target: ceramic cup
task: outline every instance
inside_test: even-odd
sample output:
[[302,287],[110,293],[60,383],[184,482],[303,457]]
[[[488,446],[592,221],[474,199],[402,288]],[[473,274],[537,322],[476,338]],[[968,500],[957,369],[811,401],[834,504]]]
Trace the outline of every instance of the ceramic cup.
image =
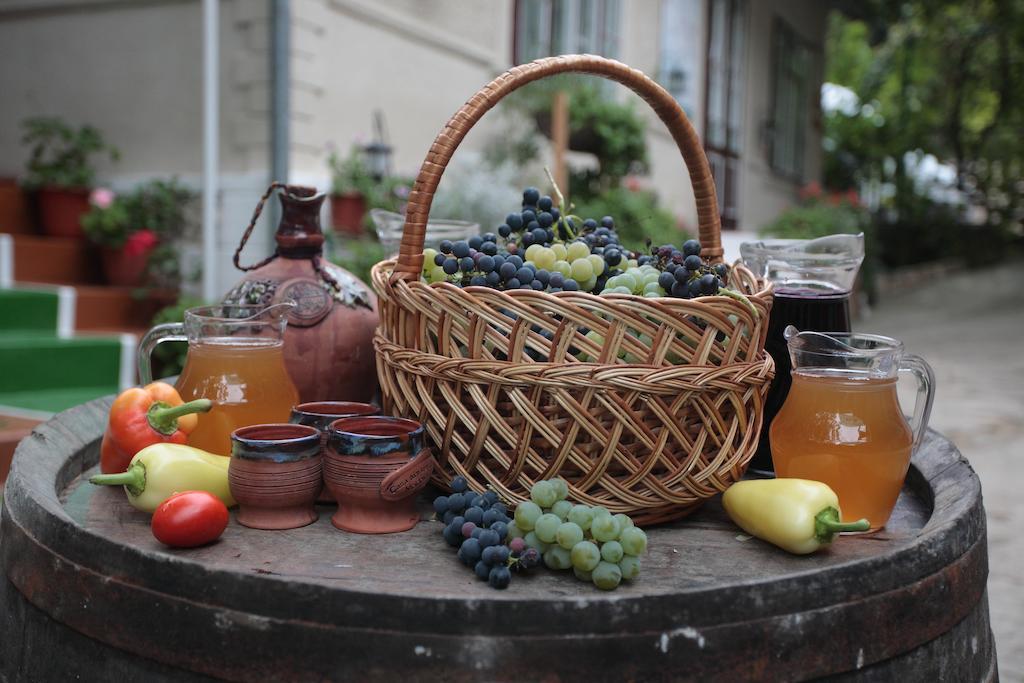
[[412,529],[420,519],[415,507],[416,495],[427,483],[434,468],[432,453],[424,447],[424,429],[419,422],[401,418],[372,416],[341,418],[331,423],[328,432],[328,442],[324,457],[324,481],[340,506],[332,518],[332,524],[339,529],[361,533],[392,533]]
[[[328,426],[334,421],[343,417],[370,416],[379,415],[381,411],[377,406],[367,403],[340,401],[320,401],[300,404],[293,407],[289,421],[294,424],[299,424],[314,427],[320,431],[322,448],[326,448]],[[317,498],[317,503],[333,504],[335,500],[326,486]]]
[[275,530],[296,528],[308,525],[317,519],[314,503],[322,488],[321,432],[312,427],[294,424],[263,424],[236,429],[231,435],[232,453],[229,468],[229,485],[233,496],[240,506],[236,518],[241,525],[253,528]]

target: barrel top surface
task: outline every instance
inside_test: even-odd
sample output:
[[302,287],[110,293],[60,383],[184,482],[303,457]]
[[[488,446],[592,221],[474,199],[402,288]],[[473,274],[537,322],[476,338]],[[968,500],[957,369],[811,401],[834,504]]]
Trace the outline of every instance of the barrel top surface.
[[[441,537],[442,523],[432,520],[426,494],[422,503],[423,521],[407,533],[365,536],[336,530],[330,523],[331,506],[320,506],[317,523],[289,531],[259,531],[231,522],[220,540],[203,548],[175,550],[160,545],[150,533],[149,516],[132,508],[120,488],[90,486],[110,399],[100,399],[65,412],[40,426],[19,446],[6,487],[0,526],[0,569],[27,600],[79,631],[119,647],[180,666],[186,649],[222,651],[234,628],[248,639],[266,637],[273,648],[282,629],[313,644],[332,637],[364,637],[372,644],[381,632],[406,634],[415,648],[428,641],[454,658],[464,651],[442,639],[453,634],[504,637],[511,633],[544,649],[551,633],[604,645],[648,642],[668,658],[736,651],[739,623],[771,637],[749,641],[746,658],[718,660],[708,672],[744,672],[750,660],[760,662],[752,674],[765,675],[781,665],[763,643],[804,649],[819,672],[841,671],[827,657],[845,659],[849,668],[906,652],[953,627],[982,600],[987,572],[984,513],[978,477],[950,442],[931,432],[916,454],[891,522],[880,533],[842,536],[827,551],[797,557],[744,534],[727,519],[717,498],[686,519],[648,529],[649,543],[638,579],[605,593],[564,573],[540,568],[514,578],[508,590],[496,591],[477,579]],[[830,656],[814,645],[808,629],[843,629],[858,608],[869,615],[874,640],[836,642]],[[148,619],[166,617],[182,634],[209,622],[217,625],[220,640],[210,641],[196,632],[193,642],[162,650],[157,635],[139,640]],[[206,658],[198,670],[224,676],[228,664]],[[900,619],[926,625],[912,630]],[[231,666],[248,664],[240,654]],[[292,659],[280,666],[306,666]]]

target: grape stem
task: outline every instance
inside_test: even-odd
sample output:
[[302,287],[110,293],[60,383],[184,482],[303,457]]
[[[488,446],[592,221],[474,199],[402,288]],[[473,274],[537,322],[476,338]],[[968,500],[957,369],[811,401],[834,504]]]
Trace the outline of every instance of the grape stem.
[[744,294],[724,287],[719,287],[718,294],[731,298],[745,305],[747,308],[751,313],[756,321],[759,317],[759,313],[757,309]]
[[564,203],[564,197],[551,173],[549,168],[545,165],[544,170],[553,188],[556,200],[555,205],[561,209]]

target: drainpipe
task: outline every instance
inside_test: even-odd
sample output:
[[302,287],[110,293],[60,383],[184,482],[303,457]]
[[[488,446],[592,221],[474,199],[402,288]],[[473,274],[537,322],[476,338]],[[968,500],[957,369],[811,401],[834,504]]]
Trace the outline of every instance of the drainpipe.
[[[289,95],[290,77],[289,53],[290,49],[290,0],[271,0],[271,65],[271,180],[288,183],[289,161],[289,119],[290,99]],[[273,206],[278,209],[276,201]]]
[[213,302],[219,299],[218,284],[216,276],[218,257],[217,226],[218,175],[219,73],[219,0],[202,0],[203,24],[203,174],[202,197],[202,238],[203,250],[202,295],[207,302]]

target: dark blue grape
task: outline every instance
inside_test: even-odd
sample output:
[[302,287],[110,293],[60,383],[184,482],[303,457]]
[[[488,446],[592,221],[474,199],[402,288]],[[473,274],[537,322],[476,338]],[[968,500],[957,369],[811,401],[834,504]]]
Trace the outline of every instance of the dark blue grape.
[[612,266],[618,265],[622,260],[622,253],[619,249],[609,248],[604,251],[604,257],[607,263]]
[[504,564],[508,561],[510,554],[510,549],[505,545],[500,545],[496,546],[491,546],[495,549],[493,553],[494,557],[494,561],[490,564]]
[[688,286],[689,290],[690,298],[695,298],[701,296],[701,289],[700,278],[689,281]]
[[508,260],[500,266],[499,271],[501,278],[506,282],[515,277],[518,269],[516,265],[510,260]]
[[437,253],[434,258],[434,266],[442,266],[447,259],[445,255],[441,253]]
[[579,283],[571,278],[566,278],[562,286],[565,291],[579,291]]
[[507,290],[517,289],[521,288],[522,284],[518,278],[514,277],[505,282],[505,286]]
[[562,289],[565,280],[564,275],[560,272],[555,272],[550,274],[549,281],[548,283],[550,287]]
[[714,266],[715,271],[719,277],[723,282],[727,279],[728,273],[728,266],[723,263],[719,263]]
[[536,291],[542,291],[546,289],[546,285],[535,279],[530,282],[530,288]]
[[501,589],[507,588],[511,581],[511,574],[508,568],[503,566],[499,566],[491,568],[488,578],[488,583],[492,588]]
[[471,533],[471,537],[478,540],[481,536],[486,530],[481,527],[475,527]]
[[464,272],[469,272],[475,269],[476,264],[473,258],[467,256],[459,259],[459,268]]
[[534,272],[524,265],[518,269],[515,275],[521,282],[531,282],[534,278]]
[[671,296],[679,298],[689,298],[689,287],[687,283],[678,281],[674,281],[670,288],[665,291],[671,291]]
[[673,271],[673,275],[676,280],[684,283],[689,281],[691,275],[689,271],[684,267],[678,267]]
[[455,517],[456,513],[451,510],[447,510],[441,517],[441,521],[447,524],[451,522]]
[[461,561],[468,566],[474,566],[476,562],[480,560],[482,547],[477,539],[473,538],[468,538],[462,542],[458,552],[458,556]]
[[495,555],[498,546],[488,546],[483,548],[481,555],[481,562],[491,565],[495,564]]
[[701,252],[701,244],[696,240],[691,239],[683,243],[682,250],[684,255],[687,256],[695,255],[699,256]]
[[467,242],[463,241],[453,242],[452,249],[452,254],[458,258],[463,258],[470,255],[470,247]]
[[482,287],[487,285],[487,281],[485,276],[481,275],[476,275],[471,278],[470,282],[470,286],[478,286]]
[[684,258],[683,265],[687,270],[694,272],[699,271],[703,264],[703,263],[700,257],[696,255],[689,255]]
[[638,266],[645,265],[651,263],[655,260],[652,256],[648,255],[643,255],[638,258],[637,261]]
[[540,561],[540,554],[538,550],[534,548],[526,548],[521,554],[519,558],[519,563],[523,568],[528,569],[537,566]]
[[474,567],[474,571],[477,577],[483,580],[488,580],[490,571],[493,568],[482,560],[478,561]]
[[520,288],[520,289],[533,290],[533,281],[529,282],[527,282],[521,283]]
[[535,280],[539,281],[542,285],[546,286],[549,284],[551,273],[544,269],[538,269],[535,274]]
[[459,269],[459,262],[454,258],[448,257],[445,261],[442,267],[444,272],[450,275],[456,273]]
[[484,243],[489,242],[496,242],[497,238],[495,234],[491,232],[489,232],[482,235],[482,240]]
[[482,523],[484,511],[478,507],[472,506],[466,509],[464,516],[467,521],[478,525]]
[[[461,528],[465,523],[465,519],[461,515],[457,515],[452,518],[449,524],[456,527],[461,533]],[[451,510],[448,511],[451,512]]]
[[583,228],[586,230],[595,230],[598,226],[597,222],[593,219],[587,219],[583,221]]
[[667,292],[671,291],[674,284],[676,284],[676,280],[672,273],[664,272],[659,275],[658,284]]
[[537,221],[540,227],[545,228],[550,227],[553,223],[553,217],[550,213],[546,211],[542,211],[537,217]]
[[471,249],[475,249],[479,250],[483,242],[482,237],[478,236],[474,236],[469,238],[468,245]]
[[550,211],[553,206],[553,199],[549,196],[541,196],[537,202],[537,207],[543,211]]
[[486,241],[488,242],[484,242],[481,248],[482,253],[489,256],[493,256],[497,254],[498,248],[495,242],[491,241]]
[[706,295],[713,295],[718,293],[719,287],[719,282],[717,277],[713,274],[707,273],[700,278],[700,282],[701,292]]
[[[456,487],[456,480],[453,480],[452,487],[456,492],[448,497],[448,503],[449,509],[458,512],[460,512],[465,509],[465,501],[464,496]],[[463,485],[465,485],[465,480],[463,480]]]
[[[508,238],[511,234],[512,230],[510,226],[506,224],[503,224],[498,227],[498,233],[502,238]],[[521,223],[521,218],[519,218],[519,222]]]
[[501,282],[501,278],[500,274],[496,271],[492,270],[492,271],[486,274],[485,279],[486,284],[491,287],[497,287]]
[[508,522],[502,520],[506,520],[509,518],[499,515],[496,521],[491,524],[489,528],[498,534],[499,538],[503,541],[506,539],[508,530]]
[[459,548],[464,540],[460,530],[451,525],[444,527],[443,535],[445,541],[449,546]]
[[524,231],[521,237],[521,243],[523,247],[528,247],[534,244],[534,239],[532,231]]
[[484,529],[482,534],[480,535],[479,539],[481,547],[486,547],[500,544],[502,540],[495,531],[488,529]]
[[561,217],[560,210],[556,207],[552,207],[549,211],[552,216],[554,221],[557,222]]
[[505,260],[512,263],[517,269],[523,266],[524,262],[523,258],[518,255],[511,255]]
[[[521,213],[509,213],[505,220],[505,224],[512,230],[517,231],[523,226],[523,221]],[[500,232],[500,226],[499,228],[499,234]]]
[[485,511],[490,507],[490,502],[481,495],[476,495],[473,499],[470,504],[474,507],[478,507]]
[[[500,501],[498,494],[492,490],[488,490],[482,495],[492,506]],[[501,511],[504,512],[504,510]]]
[[439,245],[439,249],[441,253],[446,254],[452,254],[453,244],[450,240],[442,240]]
[[441,515],[448,511],[448,497],[443,495],[435,498],[432,503],[433,508],[435,512]]
[[606,227],[598,227],[594,232],[595,236],[601,237],[602,236],[607,237],[611,235],[611,231]]
[[524,205],[537,205],[541,197],[539,190],[534,187],[527,187],[523,193],[523,201]]
[[613,229],[614,227],[614,219],[610,216],[604,216],[601,220],[601,225],[606,228]]
[[547,231],[542,228],[538,227],[532,230],[533,243],[538,244],[544,244],[547,240]]
[[536,221],[536,213],[529,209],[525,209],[521,215],[521,219],[522,225],[529,229],[529,224]]
[[493,257],[489,255],[483,255],[477,262],[477,266],[480,271],[486,274],[494,270],[495,266],[495,261]]
[[489,527],[499,519],[500,513],[490,509],[484,511],[483,522],[484,526]]

